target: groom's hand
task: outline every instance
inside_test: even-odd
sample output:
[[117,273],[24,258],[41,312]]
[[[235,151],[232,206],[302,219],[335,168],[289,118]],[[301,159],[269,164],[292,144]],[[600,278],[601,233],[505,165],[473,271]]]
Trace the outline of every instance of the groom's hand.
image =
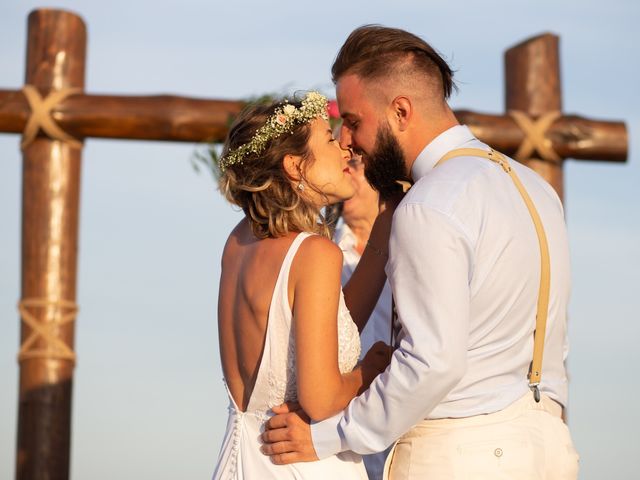
[[271,409],[276,415],[267,421],[265,431],[261,437],[264,443],[261,448],[262,453],[271,457],[273,463],[281,465],[299,462],[306,462],[319,460],[317,456],[312,443],[309,418],[297,403],[287,403]]

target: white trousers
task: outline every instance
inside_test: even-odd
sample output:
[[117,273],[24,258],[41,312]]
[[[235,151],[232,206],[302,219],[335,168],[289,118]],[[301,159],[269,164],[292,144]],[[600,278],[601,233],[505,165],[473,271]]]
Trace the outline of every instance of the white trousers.
[[540,403],[535,403],[532,392],[528,393],[505,409],[496,413],[456,419],[423,420],[398,440],[387,459],[384,478],[390,480],[420,479],[431,480],[498,480],[502,479],[525,480],[576,480],[578,475],[578,455],[574,448],[568,428],[561,419],[561,406],[543,394]]

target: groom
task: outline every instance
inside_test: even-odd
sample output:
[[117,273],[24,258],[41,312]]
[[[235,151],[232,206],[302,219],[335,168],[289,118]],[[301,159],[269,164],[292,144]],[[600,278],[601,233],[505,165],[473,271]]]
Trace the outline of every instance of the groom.
[[263,450],[276,463],[310,461],[350,449],[361,454],[382,451],[397,440],[386,464],[391,479],[417,478],[444,479],[462,478],[577,479],[577,458],[568,429],[560,417],[567,400],[566,353],[566,313],[570,287],[568,243],[561,202],[552,188],[533,171],[509,159],[537,211],[549,242],[551,281],[541,382],[535,399],[527,375],[531,364],[541,272],[541,256],[537,233],[522,197],[504,167],[471,152],[436,165],[445,155],[460,148],[490,151],[467,127],[459,125],[446,101],[454,88],[452,71],[439,54],[419,37],[403,30],[366,25],[353,31],[342,47],[331,70],[344,123],[340,142],[364,156],[367,177],[383,198],[393,195],[399,179],[414,183],[395,212],[386,269],[395,300],[399,324],[398,347],[387,370],[375,379],[367,392],[354,399],[341,414],[310,426],[296,413],[280,406],[266,427]]

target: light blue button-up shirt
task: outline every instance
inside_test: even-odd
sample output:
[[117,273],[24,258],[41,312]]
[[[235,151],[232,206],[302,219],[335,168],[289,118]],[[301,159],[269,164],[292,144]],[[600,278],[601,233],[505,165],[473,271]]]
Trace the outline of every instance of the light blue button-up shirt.
[[[496,412],[508,406],[528,391],[527,374],[533,351],[533,336],[540,275],[540,255],[536,232],[525,204],[511,179],[497,164],[480,157],[456,157],[435,168],[437,161],[450,151],[459,148],[489,148],[474,137],[466,126],[455,126],[444,132],[423,149],[412,166],[413,186],[394,213],[386,271],[393,292],[402,329],[400,343],[387,370],[375,379],[368,391],[353,400],[341,414],[313,425],[311,429],[316,452],[321,459],[347,449],[361,454],[381,451],[422,419],[456,418]],[[567,307],[570,288],[570,273],[568,243],[562,205],[554,189],[532,170],[512,160],[512,165],[536,205],[547,234],[551,259],[551,289],[542,374],[541,391],[564,406],[567,400],[567,381],[565,368]]]

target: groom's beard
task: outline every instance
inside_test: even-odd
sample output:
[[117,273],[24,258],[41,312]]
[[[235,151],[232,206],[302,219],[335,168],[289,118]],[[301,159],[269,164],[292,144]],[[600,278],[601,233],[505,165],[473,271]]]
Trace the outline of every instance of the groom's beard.
[[397,140],[393,134],[388,122],[378,128],[374,150],[370,155],[366,155],[365,170],[365,176],[370,185],[378,191],[382,200],[387,200],[402,188],[397,182],[397,180],[406,181],[410,180],[406,173],[406,165],[403,153]]

